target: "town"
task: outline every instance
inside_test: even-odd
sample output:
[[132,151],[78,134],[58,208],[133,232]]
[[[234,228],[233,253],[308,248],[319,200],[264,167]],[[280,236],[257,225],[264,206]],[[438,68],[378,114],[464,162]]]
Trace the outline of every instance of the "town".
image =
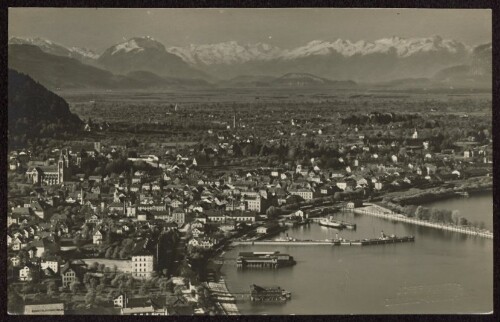
[[12,315],[42,315],[190,316],[206,318],[211,316],[334,315],[424,315],[468,314],[494,320],[494,242],[497,196],[493,192],[494,170],[493,90],[492,9],[485,4],[453,9],[441,5],[406,8],[277,8],[158,8],[154,8],[44,7],[8,6],[8,18],[6,118],[4,126],[6,179],[5,200],[7,314]]
[[[191,144],[151,144],[151,139],[124,138],[118,123],[90,120],[83,125],[79,136],[86,139],[33,139],[30,148],[12,149],[9,154],[8,269],[10,310],[32,315],[47,311],[53,314],[120,314],[125,315],[228,314],[213,295],[209,286],[220,279],[216,255],[234,241],[262,240],[313,217],[317,206],[359,207],[364,201],[380,205],[406,217],[427,222],[444,223],[477,231],[485,231],[484,223],[442,210],[418,206],[419,202],[488,190],[492,187],[492,139],[487,127],[487,117],[429,112],[435,115],[432,119],[423,117],[421,109],[418,113],[369,112],[363,115],[343,114],[332,117],[326,103],[320,103],[315,115],[280,106],[257,123],[234,107],[214,117],[217,111],[206,109],[211,116],[204,122],[204,116],[193,117],[193,135],[202,141]],[[184,106],[170,106],[170,118],[181,118],[190,113]],[[145,122],[136,132],[138,138],[149,137],[141,132],[162,125]]]

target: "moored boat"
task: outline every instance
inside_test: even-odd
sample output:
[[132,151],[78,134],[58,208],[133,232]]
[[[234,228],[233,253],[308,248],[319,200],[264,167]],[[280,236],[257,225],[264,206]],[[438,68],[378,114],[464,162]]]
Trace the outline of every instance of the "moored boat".
[[344,224],[342,222],[333,220],[331,217],[329,218],[324,218],[319,221],[319,225],[327,227],[335,228],[340,229],[345,228]]

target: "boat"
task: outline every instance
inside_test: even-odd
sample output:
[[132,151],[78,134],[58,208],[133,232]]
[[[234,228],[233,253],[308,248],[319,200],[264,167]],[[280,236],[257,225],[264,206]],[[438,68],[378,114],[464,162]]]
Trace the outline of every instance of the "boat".
[[327,227],[340,229],[345,228],[344,224],[342,222],[333,220],[331,217],[329,218],[323,218],[319,221],[319,225]]
[[274,241],[283,242],[295,241],[295,238],[294,238],[287,236],[285,237],[278,237],[274,239]]
[[356,224],[352,223],[344,222],[341,223],[348,229],[352,229],[355,230],[356,228]]

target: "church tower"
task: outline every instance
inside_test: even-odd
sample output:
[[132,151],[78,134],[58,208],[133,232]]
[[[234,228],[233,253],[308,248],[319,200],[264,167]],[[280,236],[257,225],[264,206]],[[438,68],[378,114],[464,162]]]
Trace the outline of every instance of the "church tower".
[[61,150],[58,162],[58,184],[60,184],[64,182],[64,172],[65,164],[67,161],[66,159],[65,161],[65,156],[63,155],[63,151]]

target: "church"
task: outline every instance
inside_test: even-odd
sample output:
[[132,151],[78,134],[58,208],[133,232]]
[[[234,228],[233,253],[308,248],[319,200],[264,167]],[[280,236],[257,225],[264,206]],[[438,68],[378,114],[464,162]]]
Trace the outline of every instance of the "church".
[[79,165],[80,158],[74,161],[67,149],[61,150],[57,165],[41,165],[33,167],[30,167],[26,173],[29,182],[35,185],[55,185],[60,184],[68,180],[71,176],[71,171],[74,167]]

